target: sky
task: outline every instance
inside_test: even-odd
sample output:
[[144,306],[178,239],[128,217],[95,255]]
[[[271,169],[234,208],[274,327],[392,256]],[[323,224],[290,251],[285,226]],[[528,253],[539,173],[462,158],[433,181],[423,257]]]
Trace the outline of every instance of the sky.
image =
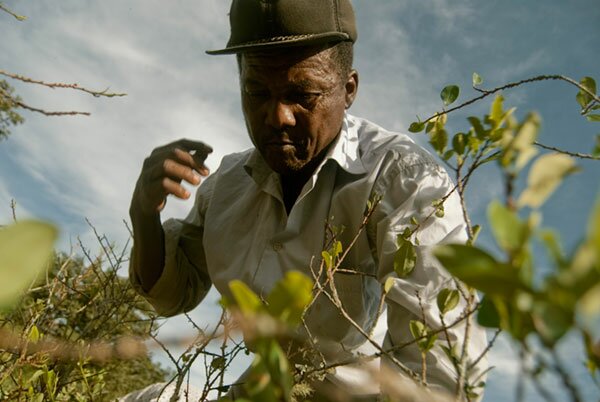
[[[47,88],[10,81],[26,104],[48,110],[78,110],[92,113],[89,117],[48,117],[24,111],[25,124],[14,128],[10,139],[0,142],[0,224],[12,220],[11,200],[16,200],[18,218],[34,217],[54,222],[62,231],[58,247],[66,251],[76,245],[78,237],[91,250],[99,249],[86,219],[118,246],[124,246],[129,235],[123,220],[127,220],[130,196],[145,157],[156,147],[183,137],[205,141],[215,149],[206,163],[214,171],[223,155],[250,147],[240,108],[236,66],[233,56],[208,56],[203,51],[223,47],[228,38],[228,1],[220,0],[102,0],[25,1],[5,0],[2,4],[29,18],[24,23],[0,12],[0,69],[49,82],[77,83],[92,89],[128,93],[122,98],[96,98],[80,92]],[[470,87],[472,72],[482,75],[486,89],[541,74],[562,74],[578,80],[588,74],[600,82],[600,8],[595,0],[498,1],[452,0],[393,1],[389,0],[354,0],[359,36],[355,49],[355,66],[360,75],[359,95],[350,112],[373,121],[389,129],[404,132],[416,116],[426,118],[442,107],[439,92],[446,84],[461,86],[460,102],[476,95]],[[540,143],[589,154],[600,128],[580,117],[575,99],[576,89],[562,82],[542,82],[505,92],[506,106],[515,106],[520,118],[533,109],[542,116]],[[599,161],[580,162],[583,171],[564,184],[542,210],[545,224],[560,231],[566,250],[571,250],[584,233],[588,216],[599,193]],[[511,401],[518,370],[509,340],[501,338],[489,357],[496,369],[490,375],[485,401]],[[483,169],[473,180],[466,200],[474,221],[485,224],[485,211],[490,199],[502,196],[501,179],[495,167]],[[468,129],[465,116],[485,114],[491,98],[450,116],[448,127],[455,132]],[[217,295],[213,294],[191,314],[202,323],[215,319]],[[165,337],[191,330],[183,317],[168,320],[161,331]],[[188,202],[169,200],[162,218],[184,216],[192,205]],[[578,342],[567,340],[560,351],[572,357]],[[482,230],[481,245],[494,249],[489,232]],[[580,381],[584,375],[579,360],[569,364]],[[548,267],[541,252],[539,256],[540,276]],[[542,400],[528,389],[527,401]],[[423,134],[412,137],[427,147]],[[588,386],[585,391],[589,399],[595,390]],[[193,374],[201,377],[200,367]]]

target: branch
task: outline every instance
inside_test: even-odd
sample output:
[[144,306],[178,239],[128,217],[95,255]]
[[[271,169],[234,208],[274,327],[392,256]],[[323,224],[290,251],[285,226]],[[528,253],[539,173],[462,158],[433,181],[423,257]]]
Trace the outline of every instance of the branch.
[[540,143],[536,141],[536,142],[533,144],[539,147],[544,149],[553,151],[571,156],[584,159],[600,160],[600,156],[595,156],[590,154],[576,153],[568,151],[563,150],[555,147],[545,145]]
[[528,83],[549,80],[558,80],[567,82],[575,86],[593,98],[596,102],[600,102],[600,97],[590,91],[585,87],[576,81],[568,77],[561,75],[540,75],[538,76],[511,83],[488,90],[486,90],[475,88],[477,91],[482,93],[482,95],[471,99],[459,105],[444,111],[436,113],[421,123],[426,123],[441,116],[462,108],[503,90],[513,88]]
[[122,97],[128,95],[124,93],[108,93],[109,87],[102,91],[96,91],[81,87],[76,83],[71,84],[63,83],[50,83],[38,80],[36,80],[23,76],[16,74],[10,73],[0,69],[0,75],[3,75],[7,77],[27,83],[31,83],[40,85],[48,87],[53,89],[58,88],[63,88],[77,90],[90,94],[96,97]]
[[48,111],[30,106],[20,101],[13,100],[14,104],[17,106],[30,111],[40,113],[46,116],[55,116],[76,115],[80,115],[89,116],[90,114],[89,112],[71,111]]
[[46,353],[51,359],[77,361],[81,359],[88,359],[92,361],[102,363],[114,359],[131,359],[146,355],[146,347],[142,341],[133,337],[120,337],[115,342],[96,341],[77,344],[54,339],[46,338],[40,340],[34,343],[11,331],[0,330],[0,349],[21,353],[24,356],[32,355],[36,353]]
[[0,10],[5,12],[12,16],[19,21],[23,21],[28,18],[25,16],[19,15],[15,13],[9,9],[2,3],[0,3]]

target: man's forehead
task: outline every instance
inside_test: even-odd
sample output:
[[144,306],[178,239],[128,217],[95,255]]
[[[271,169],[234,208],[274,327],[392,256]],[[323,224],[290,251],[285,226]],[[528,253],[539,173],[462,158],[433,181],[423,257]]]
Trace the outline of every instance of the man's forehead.
[[255,52],[247,52],[240,55],[244,67],[275,69],[287,69],[293,66],[300,66],[309,67],[313,65],[326,64],[330,61],[330,47],[317,46],[319,47],[292,47],[283,49]]

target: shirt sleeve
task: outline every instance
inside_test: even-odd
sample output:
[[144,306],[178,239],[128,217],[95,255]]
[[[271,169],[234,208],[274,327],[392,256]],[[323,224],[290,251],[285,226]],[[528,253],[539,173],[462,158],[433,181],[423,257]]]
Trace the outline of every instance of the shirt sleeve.
[[147,293],[143,290],[137,277],[130,266],[129,275],[132,285],[154,308],[158,314],[167,317],[191,310],[201,302],[210,289],[212,283],[208,274],[203,244],[204,222],[204,216],[211,198],[214,184],[214,175],[210,175],[202,184],[197,191],[194,205],[187,217],[183,219],[168,219],[163,224],[165,243],[165,263],[162,274],[154,286]]
[[[456,289],[456,281],[439,263],[431,253],[435,245],[446,243],[464,243],[466,239],[466,229],[459,198],[452,182],[445,171],[436,162],[427,160],[407,165],[398,162],[379,183],[380,188],[375,188],[375,192],[384,195],[379,205],[383,218],[377,221],[376,254],[378,261],[378,277],[382,283],[393,277],[393,285],[386,294],[388,331],[384,341],[384,349],[393,349],[393,356],[420,376],[422,369],[422,356],[416,344],[401,348],[397,347],[414,339],[408,327],[411,320],[425,321],[426,325],[434,330],[441,328],[442,324],[436,301],[438,292],[445,288]],[[459,352],[465,337],[465,320],[445,332],[440,332],[436,344],[426,356],[427,382],[431,386],[455,393],[457,378],[456,370],[439,344],[447,346],[446,333]],[[415,228],[414,221],[420,225],[411,238],[417,257],[414,269],[408,276],[400,278],[394,271],[394,257],[398,249],[397,236],[407,228]],[[485,331],[472,322],[467,350],[468,360],[473,361],[481,355],[487,346]],[[467,305],[462,296],[459,305],[443,317],[446,325],[455,322]],[[487,368],[487,361],[483,358],[468,377],[473,380]],[[436,216],[434,203],[444,198],[444,216]]]

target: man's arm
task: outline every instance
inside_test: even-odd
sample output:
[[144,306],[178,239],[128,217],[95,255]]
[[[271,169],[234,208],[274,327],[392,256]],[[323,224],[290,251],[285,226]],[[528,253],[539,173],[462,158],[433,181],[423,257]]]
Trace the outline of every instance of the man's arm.
[[[448,272],[444,270],[431,253],[434,246],[441,243],[466,241],[465,225],[458,195],[452,190],[454,185],[443,170],[432,161],[405,166],[391,183],[380,205],[386,216],[378,225],[378,237],[379,276],[384,284],[388,278],[394,278],[393,285],[386,294],[388,331],[384,348],[393,348],[414,340],[408,326],[411,320],[425,320],[427,326],[436,330],[442,327],[436,301],[437,295],[442,288],[455,288],[455,281]],[[437,345],[427,353],[427,381],[430,386],[455,392],[457,373],[441,347]],[[416,254],[416,263],[411,273],[404,277],[398,277],[394,270],[397,237],[407,228],[415,228],[414,221],[419,225],[411,238]],[[421,373],[422,356],[415,344],[394,350],[393,356],[415,372]],[[471,325],[470,339],[467,350],[467,358],[473,362],[486,347],[485,333],[479,326]],[[465,320],[438,335],[438,344],[444,345],[450,342],[460,350],[465,336]],[[458,320],[466,304],[461,298],[460,305],[445,316],[446,325]],[[433,203],[444,198],[445,214],[436,217]],[[487,365],[485,359],[467,377],[472,380],[484,371]],[[451,339],[445,340],[446,335]]]
[[166,203],[167,196],[171,194],[181,199],[188,199],[191,194],[181,184],[182,180],[194,185],[200,184],[200,176],[207,176],[209,171],[204,162],[208,154],[212,152],[212,147],[200,142],[183,139],[155,149],[149,157],[145,160],[133,194],[130,209],[130,213],[133,229],[134,245],[132,253],[132,270],[137,277],[144,291],[149,292],[159,279],[163,271],[165,258],[164,234],[160,220],[160,214]]

